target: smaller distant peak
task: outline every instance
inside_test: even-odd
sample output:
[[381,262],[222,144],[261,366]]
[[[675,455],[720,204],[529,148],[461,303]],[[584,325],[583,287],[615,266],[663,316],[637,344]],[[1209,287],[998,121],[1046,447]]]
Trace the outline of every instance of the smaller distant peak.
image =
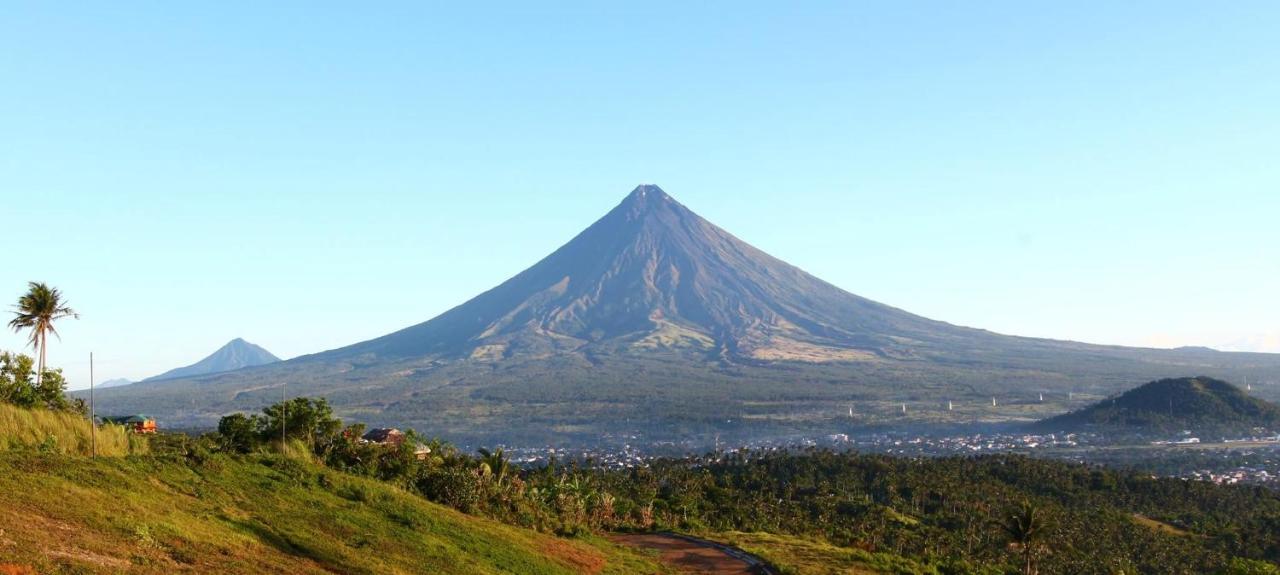
[[237,337],[232,340],[228,343],[235,344],[244,344],[249,343],[241,337]]

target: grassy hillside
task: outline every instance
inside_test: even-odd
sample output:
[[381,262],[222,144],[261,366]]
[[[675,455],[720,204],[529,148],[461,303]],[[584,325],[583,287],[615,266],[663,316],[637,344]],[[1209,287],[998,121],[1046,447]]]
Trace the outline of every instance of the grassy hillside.
[[[17,449],[33,450],[49,453],[90,456],[92,448],[91,427],[87,418],[78,414],[38,409],[24,409],[0,402],[0,452]],[[98,453],[107,456],[120,456],[145,452],[147,447],[145,441],[129,434],[121,426],[105,425],[99,428],[97,434]]]
[[873,553],[858,549],[836,546],[811,538],[803,538],[765,533],[726,532],[722,533],[707,533],[708,538],[729,544],[760,557],[785,575],[868,575],[882,573],[935,575],[940,572],[934,567],[922,565],[915,561],[887,553]]
[[337,473],[307,462],[276,455],[258,455],[238,458],[216,455],[194,464],[157,456],[141,456],[92,459],[27,451],[0,452],[0,567],[35,573],[158,573],[191,572],[246,573],[360,573],[519,574],[656,573],[660,568],[640,556],[597,539],[566,540],[465,515],[382,483]]

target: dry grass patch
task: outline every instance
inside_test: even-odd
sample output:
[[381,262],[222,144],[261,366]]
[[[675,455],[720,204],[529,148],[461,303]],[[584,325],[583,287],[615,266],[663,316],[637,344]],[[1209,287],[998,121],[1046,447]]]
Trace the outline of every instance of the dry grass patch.
[[[13,450],[31,450],[68,455],[89,456],[92,452],[93,439],[88,418],[75,413],[59,412],[40,409],[25,409],[0,402],[0,451]],[[115,457],[146,452],[146,441],[127,433],[122,426],[104,425],[97,429],[97,449],[99,455]]]

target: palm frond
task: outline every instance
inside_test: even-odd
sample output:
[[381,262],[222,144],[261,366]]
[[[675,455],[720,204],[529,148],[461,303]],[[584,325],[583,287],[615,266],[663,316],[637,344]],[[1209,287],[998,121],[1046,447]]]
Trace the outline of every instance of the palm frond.
[[59,289],[48,286],[44,282],[28,282],[28,291],[19,298],[13,309],[14,317],[7,325],[16,332],[26,329],[32,330],[29,339],[32,346],[38,349],[47,344],[47,334],[51,332],[60,339],[60,337],[53,324],[56,320],[68,317],[79,318],[79,314],[67,305]]

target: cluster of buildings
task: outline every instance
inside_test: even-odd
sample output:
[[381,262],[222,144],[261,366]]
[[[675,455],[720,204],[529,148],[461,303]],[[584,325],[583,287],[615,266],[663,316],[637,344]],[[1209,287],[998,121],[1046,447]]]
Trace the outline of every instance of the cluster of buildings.
[[1008,452],[1055,448],[1075,448],[1091,443],[1091,436],[1079,434],[1017,434],[991,433],[948,436],[877,434],[853,436],[841,432],[816,438],[793,436],[751,440],[744,443],[699,442],[650,442],[642,449],[634,443],[613,443],[592,447],[559,448],[547,447],[512,447],[504,449],[513,463],[526,467],[541,466],[554,459],[561,462],[589,460],[595,464],[610,469],[624,469],[644,467],[649,458],[663,456],[679,456],[725,450],[771,450],[813,447],[883,453],[908,456],[937,456]]
[[1197,470],[1188,475],[1188,478],[1216,483],[1221,485],[1240,484],[1248,484],[1272,486],[1280,486],[1280,473],[1273,473],[1265,468],[1257,467],[1241,467],[1231,470],[1216,472],[1209,470]]
[[906,436],[886,434],[876,434],[851,439],[845,434],[827,435],[824,442],[827,446],[853,448],[864,451],[879,452],[911,456],[950,455],[1018,451],[1052,448],[1074,448],[1086,443],[1087,439],[1077,434],[977,433],[973,434],[950,436]]
[[629,444],[624,444],[616,447],[601,447],[593,448],[515,447],[504,450],[512,463],[524,467],[539,467],[553,460],[560,462],[579,461],[591,461],[594,465],[612,470],[628,469],[646,466],[646,455],[638,448]]
[[[722,445],[718,436],[713,443],[693,441],[646,443],[637,436],[611,436],[601,446],[568,448],[544,447],[513,447],[505,450],[512,463],[524,467],[539,467],[552,461],[567,462],[588,462],[611,471],[646,467],[651,457],[705,452],[713,445],[717,452],[723,449],[771,450],[815,447],[920,457],[1067,449],[1076,454],[1072,459],[1082,461],[1090,459],[1074,448],[1086,448],[1109,444],[1107,438],[1091,433],[1072,433],[1046,434],[993,432],[952,435],[913,434],[906,432],[855,434],[833,433],[818,438],[794,436],[752,440],[738,445]],[[1227,469],[1206,469],[1177,473],[1179,477],[1228,485],[1261,485],[1280,488],[1280,459],[1275,466],[1269,458],[1257,465],[1244,465]],[[123,426],[133,433],[150,434],[158,432],[155,419],[142,414],[126,416],[100,417],[101,422]],[[409,439],[405,433],[396,428],[374,428],[367,431],[358,439],[364,443],[400,447]],[[1252,437],[1222,440],[1223,447],[1275,449],[1280,445],[1280,437],[1267,434]],[[1173,438],[1148,442],[1153,447],[1200,447],[1201,440],[1187,431]],[[420,459],[426,459],[432,451],[428,446],[415,443],[415,455]],[[643,451],[637,444],[646,445]]]

